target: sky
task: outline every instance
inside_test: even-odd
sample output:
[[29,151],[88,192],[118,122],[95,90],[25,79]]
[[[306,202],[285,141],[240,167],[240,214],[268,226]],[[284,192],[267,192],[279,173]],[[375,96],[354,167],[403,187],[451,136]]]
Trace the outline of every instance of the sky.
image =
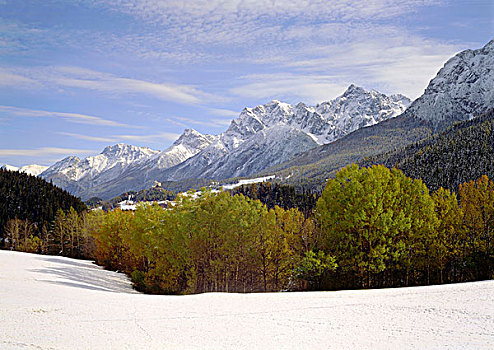
[[312,0],[23,0],[0,0],[0,164],[19,166],[30,164],[50,165],[69,155],[85,156],[98,154],[108,145],[123,143],[163,150],[170,146],[187,127],[203,133],[216,134],[223,132],[244,107],[253,107],[275,99],[290,103],[315,104],[338,97],[351,83],[388,94],[401,93],[415,100],[449,57],[463,50],[480,48],[494,38],[494,1],[490,0]]

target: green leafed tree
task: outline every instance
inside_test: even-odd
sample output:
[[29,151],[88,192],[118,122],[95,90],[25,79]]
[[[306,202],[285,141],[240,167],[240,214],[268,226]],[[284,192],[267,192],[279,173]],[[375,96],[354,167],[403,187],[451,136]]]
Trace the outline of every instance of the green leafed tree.
[[353,163],[339,171],[334,178],[329,180],[317,204],[316,216],[321,232],[321,248],[328,254],[335,257],[341,273],[346,281],[350,278],[355,286],[368,287],[402,283],[406,284],[411,268],[420,260],[424,260],[423,266],[427,266],[427,253],[437,221],[432,200],[426,187],[421,181],[408,178],[400,171],[395,169],[391,170],[383,166],[375,166],[368,168],[360,168]]

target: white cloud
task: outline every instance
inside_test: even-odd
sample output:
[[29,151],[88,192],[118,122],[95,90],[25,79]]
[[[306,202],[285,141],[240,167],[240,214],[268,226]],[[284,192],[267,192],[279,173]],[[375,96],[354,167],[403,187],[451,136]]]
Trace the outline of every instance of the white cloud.
[[[439,1],[415,0],[341,0],[337,1],[317,0],[276,0],[272,1],[258,0],[199,0],[177,1],[133,0],[114,0],[105,2],[115,10],[129,13],[147,21],[160,23],[181,25],[178,19],[182,19],[184,28],[189,23],[200,25],[237,20],[252,20],[261,17],[275,18],[280,20],[303,16],[311,20],[323,19],[342,20],[357,20],[372,17],[376,19],[392,18],[401,14],[414,11],[418,7],[428,5]],[[102,4],[102,0],[96,3]]]
[[38,86],[39,84],[38,82],[34,80],[24,76],[10,72],[5,69],[0,68],[0,86],[11,87],[9,86],[23,87],[27,87]]
[[101,137],[86,135],[79,134],[66,132],[57,132],[57,134],[67,136],[74,138],[90,141],[103,142],[114,142],[118,141],[114,138],[110,137]]
[[[195,119],[184,117],[179,116],[175,116],[173,117],[168,119],[170,122],[187,127],[188,127],[192,124],[193,125],[200,125],[210,127],[215,127],[215,128],[228,126],[231,122],[231,119],[224,119],[214,118],[205,120]],[[173,119],[178,120],[179,121],[175,123]]]
[[387,35],[381,35],[371,40],[352,42],[348,44],[343,44],[314,48],[312,57],[309,56],[286,63],[286,67],[302,74],[323,74],[328,71],[335,72],[335,78],[346,83],[355,83],[389,93],[402,93],[412,98],[418,97],[445,62],[459,50],[458,45],[444,44],[433,40],[429,40],[416,36],[404,36],[403,33],[389,31]]
[[22,108],[10,106],[0,106],[0,113],[4,113],[9,115],[13,115],[23,117],[43,117],[60,118],[70,122],[83,124],[103,126],[116,127],[121,127],[136,128],[136,126],[117,122],[112,120],[105,119],[100,117],[76,113],[72,113],[58,112],[38,110]]
[[277,74],[263,74],[249,75],[242,78],[248,83],[232,88],[230,92],[244,98],[269,99],[278,99],[287,100],[292,103],[302,102],[311,103],[316,103],[326,101],[335,97],[344,91],[348,84],[339,82],[339,77],[335,76],[293,74],[291,73],[281,73]]
[[84,153],[84,154],[93,153],[97,151],[85,149],[59,148],[55,147],[41,147],[43,148],[27,149],[0,149],[0,156],[18,156],[39,157],[56,155],[75,154],[75,153],[79,154]]
[[218,97],[207,93],[191,85],[162,82],[159,83],[142,80],[116,76],[112,74],[92,70],[79,67],[67,66],[53,66],[51,67],[36,67],[29,69],[16,68],[14,72],[3,69],[0,73],[0,77],[5,76],[3,85],[15,87],[25,87],[30,83],[35,83],[39,86],[43,85],[47,87],[54,86],[68,88],[76,88],[99,91],[117,96],[138,94],[162,100],[191,105],[199,104],[207,100],[222,100]]
[[240,113],[241,112],[226,109],[212,108],[210,108],[209,111],[212,114],[223,117],[230,117],[234,118],[238,116]]
[[135,135],[112,135],[105,137],[94,136],[74,133],[64,132],[57,132],[57,134],[68,136],[75,138],[89,141],[104,142],[112,143],[121,142],[133,142],[152,143],[164,141],[173,141],[177,139],[180,135],[175,133],[166,132],[162,132],[153,134]]
[[115,135],[114,137],[120,140],[124,140],[134,142],[152,143],[166,141],[175,141],[181,134],[166,132],[160,132],[160,133],[144,135]]

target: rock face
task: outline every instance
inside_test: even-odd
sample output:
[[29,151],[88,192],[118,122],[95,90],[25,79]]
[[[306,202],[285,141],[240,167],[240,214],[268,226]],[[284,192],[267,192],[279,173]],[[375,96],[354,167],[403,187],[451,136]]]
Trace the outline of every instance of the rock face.
[[159,153],[159,151],[152,150],[146,147],[139,147],[122,144],[115,145],[106,147],[100,154],[82,159],[72,156],[66,158],[56,163],[43,172],[40,176],[60,187],[61,187],[76,195],[80,196],[84,190],[95,186],[109,180],[115,179],[131,164],[141,161]]
[[455,121],[470,119],[481,114],[494,107],[494,39],[481,49],[473,50],[465,50],[448,60],[435,78],[431,80],[423,95],[413,102],[407,110],[407,115],[412,115],[420,119],[430,121],[438,129],[448,125]]
[[187,159],[195,155],[204,149],[219,138],[217,136],[207,135],[203,135],[193,129],[186,129],[182,135],[175,141],[171,147],[151,157],[137,166],[139,168],[144,169],[148,168],[149,169],[153,168],[158,169],[166,169],[181,163]]
[[494,105],[494,39],[482,48],[477,50],[466,50],[456,55],[447,61],[435,78],[431,80],[425,92],[409,106],[403,114],[373,126],[359,129],[331,143],[312,149],[297,156],[286,162],[265,170],[271,174],[275,173],[280,177],[290,178],[287,182],[294,184],[303,183],[310,179],[314,187],[321,188],[331,173],[352,162],[359,162],[365,157],[371,157],[387,152],[392,152],[409,144],[417,142],[428,137],[432,134],[443,130],[458,121],[471,119],[493,109]]

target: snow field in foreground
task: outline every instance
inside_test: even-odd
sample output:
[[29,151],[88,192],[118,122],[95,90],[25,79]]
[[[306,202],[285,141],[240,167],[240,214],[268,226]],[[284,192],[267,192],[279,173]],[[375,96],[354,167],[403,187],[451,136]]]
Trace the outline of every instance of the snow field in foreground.
[[494,349],[494,281],[437,286],[374,290],[326,292],[243,294],[214,293],[188,296],[154,296],[135,293],[125,275],[104,270],[87,261],[6,251],[0,251],[0,349],[435,349]]

